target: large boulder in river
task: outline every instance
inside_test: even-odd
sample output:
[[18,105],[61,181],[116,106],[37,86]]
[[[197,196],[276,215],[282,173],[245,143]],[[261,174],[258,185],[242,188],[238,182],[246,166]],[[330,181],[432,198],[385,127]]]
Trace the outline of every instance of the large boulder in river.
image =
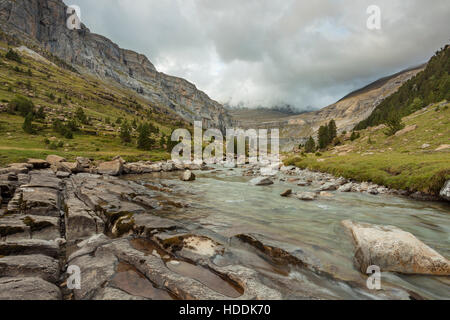
[[366,274],[368,267],[372,265],[376,265],[384,272],[397,272],[405,274],[449,275],[450,275],[450,261],[426,245],[411,234],[393,226],[383,226],[359,223],[347,220],[342,222],[343,226],[350,231],[352,237],[356,248],[354,260],[356,266],[362,273]]
[[251,180],[250,183],[251,184],[255,186],[265,186],[272,185],[273,183],[273,182],[270,178],[264,177],[258,177]]
[[197,178],[196,177],[195,174],[190,171],[191,170],[187,170],[182,174],[181,179],[181,180],[186,182],[193,181]]
[[450,180],[446,182],[444,186],[440,192],[440,196],[444,199],[448,201],[450,201]]
[[107,162],[103,162],[98,165],[98,173],[103,175],[118,176],[122,174],[123,170],[123,162],[119,159],[118,159],[111,161]]
[[296,194],[295,193],[295,197],[300,200],[305,201],[312,201],[316,199],[317,197],[316,193],[308,192],[300,192]]

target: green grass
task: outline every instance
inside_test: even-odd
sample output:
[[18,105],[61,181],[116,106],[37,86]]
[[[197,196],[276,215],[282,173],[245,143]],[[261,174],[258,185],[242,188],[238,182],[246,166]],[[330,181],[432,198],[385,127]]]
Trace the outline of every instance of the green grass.
[[[344,142],[344,148],[351,148],[350,152],[340,152],[342,146],[328,150],[320,156],[310,154],[306,156],[288,154],[285,164],[318,171],[327,172],[337,176],[341,176],[359,181],[369,181],[392,188],[426,192],[432,194],[438,194],[446,180],[450,180],[450,149],[442,151],[435,151],[439,146],[450,143],[450,109],[433,106],[426,109],[420,110],[414,114],[403,119],[406,125],[418,125],[417,129],[404,135],[388,137],[384,134],[384,129],[377,129],[371,128],[361,131],[361,137],[353,142],[348,141]],[[423,144],[430,144],[429,148],[422,149]]]

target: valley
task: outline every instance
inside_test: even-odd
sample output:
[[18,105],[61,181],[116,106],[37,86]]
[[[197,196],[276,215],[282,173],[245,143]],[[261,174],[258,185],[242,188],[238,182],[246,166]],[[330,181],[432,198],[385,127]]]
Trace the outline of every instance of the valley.
[[[450,45],[438,50],[429,62],[383,78],[349,94],[335,103],[316,111],[295,113],[291,108],[255,109],[224,107],[187,80],[160,73],[147,56],[120,47],[110,39],[92,32],[83,24],[78,31],[66,28],[66,6],[62,0],[5,0],[0,2],[0,300],[409,300],[449,300],[450,258]],[[280,129],[280,158],[260,157],[258,163],[225,161],[225,154],[215,154],[212,163],[175,160],[170,153],[179,142],[171,139],[176,128],[192,131],[194,121],[201,121],[203,129],[216,128],[225,133],[229,128],[258,129]],[[376,290],[368,285],[373,265],[380,269],[381,287]],[[79,270],[78,284],[71,270]]]

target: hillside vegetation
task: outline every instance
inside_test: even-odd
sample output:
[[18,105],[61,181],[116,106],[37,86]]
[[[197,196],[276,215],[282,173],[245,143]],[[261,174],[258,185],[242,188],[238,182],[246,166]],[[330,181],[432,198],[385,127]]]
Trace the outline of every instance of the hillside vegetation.
[[351,142],[349,133],[340,136],[336,141],[337,145],[315,154],[303,154],[290,155],[284,160],[285,164],[325,172],[359,181],[369,181],[397,189],[408,190],[412,192],[419,191],[430,194],[437,195],[444,184],[450,177],[450,103],[444,101],[421,109],[413,114],[402,118],[406,128],[391,136],[386,136],[386,126],[382,125],[360,131],[358,136]]
[[395,93],[384,100],[373,112],[369,117],[358,124],[354,130],[359,130],[384,123],[395,114],[395,116],[403,117],[411,114],[433,103],[445,100],[450,101],[450,45],[448,45],[436,53],[429,62],[424,70],[408,81]]
[[[56,154],[72,159],[78,156],[85,156],[97,159],[108,159],[119,154],[129,160],[149,159],[154,160],[169,158],[167,142],[169,136],[176,127],[190,127],[182,119],[162,106],[152,105],[132,91],[119,88],[114,84],[103,82],[93,77],[78,74],[69,68],[60,67],[25,48],[10,50],[7,43],[0,41],[0,165],[22,161],[28,158],[44,158],[49,154]],[[138,149],[138,128],[145,124],[150,128],[149,136],[144,148]],[[120,132],[125,127],[129,134],[124,137]],[[31,120],[24,120],[31,113]]]

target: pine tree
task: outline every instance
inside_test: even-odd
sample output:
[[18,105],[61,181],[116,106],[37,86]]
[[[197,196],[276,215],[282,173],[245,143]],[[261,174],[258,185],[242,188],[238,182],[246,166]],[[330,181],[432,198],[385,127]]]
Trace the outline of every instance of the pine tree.
[[315,142],[313,138],[310,136],[308,141],[306,142],[305,147],[305,152],[307,153],[311,153],[315,152],[316,148]]
[[320,149],[324,149],[328,146],[329,142],[329,133],[328,126],[321,126],[319,130],[318,137],[318,141],[319,147]]
[[138,149],[145,150],[150,150],[153,144],[153,141],[150,136],[151,132],[150,131],[150,127],[148,123],[147,123],[140,125],[138,129],[139,134],[137,144]]
[[333,118],[329,123],[328,125],[328,129],[329,143],[331,143],[337,136],[337,127],[335,122]]
[[120,132],[120,136],[122,143],[130,143],[131,141],[131,129],[127,121],[124,121],[122,124]]
[[25,118],[24,122],[22,127],[25,132],[29,134],[34,134],[35,132],[32,125],[33,118],[33,114],[30,112]]

